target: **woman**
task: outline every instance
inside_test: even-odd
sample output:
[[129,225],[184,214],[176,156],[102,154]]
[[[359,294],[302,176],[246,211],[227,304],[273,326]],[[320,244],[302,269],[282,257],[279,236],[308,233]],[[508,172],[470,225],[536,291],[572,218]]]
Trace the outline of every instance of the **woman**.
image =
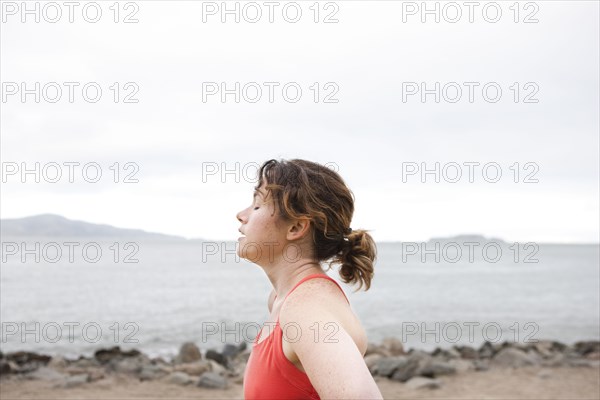
[[383,399],[363,359],[367,346],[366,334],[340,286],[325,274],[320,262],[329,261],[329,268],[333,262],[341,263],[340,276],[344,282],[370,287],[376,253],[375,242],[365,230],[350,230],[350,223],[354,212],[353,195],[336,172],[316,163],[298,159],[286,161],[269,160],[260,167],[252,204],[237,214],[237,219],[241,222],[238,254],[263,268],[274,288],[268,300],[270,317],[255,339],[244,375],[244,394],[246,399]]

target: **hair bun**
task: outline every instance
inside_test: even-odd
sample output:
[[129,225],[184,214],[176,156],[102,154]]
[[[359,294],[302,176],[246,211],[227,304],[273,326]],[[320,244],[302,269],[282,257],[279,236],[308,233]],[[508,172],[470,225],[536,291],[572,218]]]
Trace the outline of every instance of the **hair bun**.
[[376,246],[374,240],[365,230],[360,229],[351,231],[352,235],[345,239],[343,247],[334,261],[341,265],[340,272],[343,281],[347,283],[352,282],[358,282],[360,285],[357,290],[361,289],[364,282],[367,291],[370,287],[374,274],[373,264],[376,258]]

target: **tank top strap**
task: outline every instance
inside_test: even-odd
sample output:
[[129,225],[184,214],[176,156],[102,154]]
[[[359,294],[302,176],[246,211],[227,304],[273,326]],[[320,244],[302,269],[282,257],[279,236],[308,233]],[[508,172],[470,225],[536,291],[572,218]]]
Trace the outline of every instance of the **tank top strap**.
[[343,294],[349,304],[351,304],[350,303],[344,291],[337,281],[325,274],[315,273],[317,274],[312,274],[305,277],[300,280],[290,291],[285,297],[284,300],[284,303],[287,298],[299,285],[308,280],[316,278],[324,278],[329,280],[335,283]]
[[[290,291],[284,298],[284,303],[287,298],[299,285],[308,280],[316,278],[324,278],[329,280],[335,283],[343,294],[347,301],[349,305],[350,304],[349,300],[341,286],[332,278],[325,274],[315,273],[317,274],[312,274],[305,277],[300,280]],[[280,331],[279,320],[279,311],[278,313],[276,322],[272,332],[274,333],[279,329]],[[256,345],[260,339],[262,335],[262,327],[258,333],[254,341]],[[269,339],[264,339],[267,340]]]

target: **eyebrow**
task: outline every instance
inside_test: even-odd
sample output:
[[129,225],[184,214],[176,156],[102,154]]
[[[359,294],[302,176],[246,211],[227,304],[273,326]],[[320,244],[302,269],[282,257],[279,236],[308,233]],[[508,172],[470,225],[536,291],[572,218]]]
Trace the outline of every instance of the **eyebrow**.
[[259,189],[255,189],[253,196],[253,199],[257,197],[258,196],[259,196],[264,199],[264,195],[263,194]]

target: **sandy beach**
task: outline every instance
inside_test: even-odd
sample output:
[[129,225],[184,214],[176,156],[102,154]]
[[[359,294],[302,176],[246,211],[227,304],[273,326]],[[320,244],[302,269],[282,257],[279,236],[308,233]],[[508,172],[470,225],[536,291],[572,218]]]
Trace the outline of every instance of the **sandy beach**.
[[[409,389],[402,383],[391,381],[385,378],[375,378],[385,399],[570,399],[600,399],[600,368],[585,368],[563,367],[556,368],[524,367],[525,368],[462,373],[456,376],[440,378],[442,385],[439,389]],[[231,388],[225,390],[200,388],[192,385],[181,386],[159,381],[141,381],[127,377],[112,377],[70,389],[53,387],[52,383],[43,381],[8,379],[0,382],[0,396],[3,400],[16,399],[182,399],[243,399],[242,384],[233,384]]]
[[[430,352],[412,349],[406,351],[398,338],[389,337],[380,344],[370,343],[364,359],[385,399],[600,399],[600,341],[585,341],[569,345],[549,340],[526,344],[505,342],[501,344],[485,343],[478,348],[467,346],[455,346]],[[203,353],[194,343],[185,342],[172,360],[152,358],[137,350],[124,351],[117,347],[97,350],[93,356],[73,359],[27,352],[0,354],[0,396],[2,400],[13,399],[243,399],[243,376],[250,349],[243,343],[236,345],[225,345],[220,352],[212,348]]]

